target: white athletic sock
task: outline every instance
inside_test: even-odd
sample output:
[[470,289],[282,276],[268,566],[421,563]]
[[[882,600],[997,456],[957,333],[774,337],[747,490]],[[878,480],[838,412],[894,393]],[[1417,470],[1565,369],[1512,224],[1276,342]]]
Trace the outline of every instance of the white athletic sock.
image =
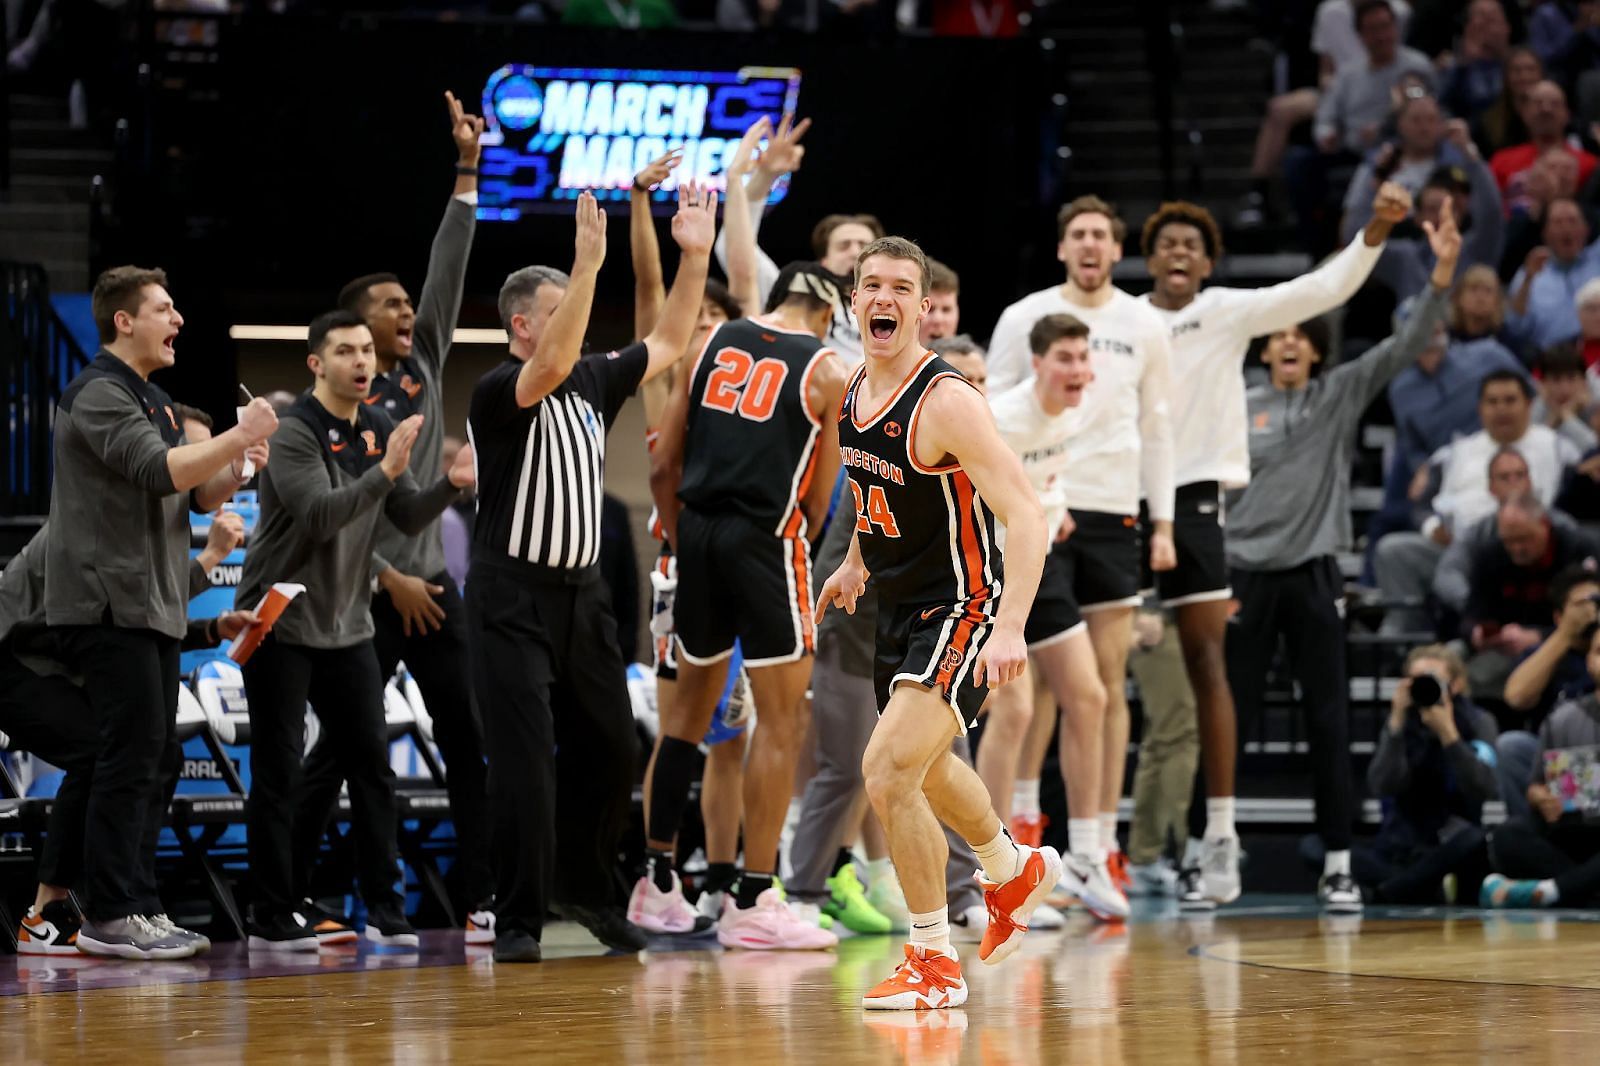
[[1329,876],[1335,874],[1349,875],[1351,871],[1351,852],[1347,850],[1331,851],[1326,852],[1324,866],[1324,876]]
[[1541,906],[1553,906],[1560,900],[1560,893],[1555,881],[1551,879],[1546,879],[1538,882],[1536,889],[1536,903]]
[[1196,868],[1200,866],[1204,843],[1201,839],[1189,837],[1186,842],[1181,865],[1184,869]]
[[1018,779],[1014,782],[1012,804],[1012,816],[1017,817],[1036,818],[1041,814],[1040,801],[1040,778]]
[[909,916],[909,935],[912,946],[955,956],[949,940],[948,907],[942,907],[935,911],[923,913],[911,912]]
[[1095,862],[1103,860],[1103,852],[1100,839],[1100,829],[1097,819],[1092,818],[1080,819],[1074,818],[1068,820],[1068,849],[1074,855]]
[[1098,816],[1098,821],[1100,841],[1107,854],[1113,854],[1121,850],[1117,837],[1118,822],[1117,813],[1113,812],[1101,812]]
[[1016,876],[1023,866],[1025,859],[1024,851],[1015,843],[1006,829],[1002,826],[1000,830],[988,843],[972,844],[973,849],[983,868],[986,880],[1000,885]]
[[1205,831],[1205,839],[1212,840],[1237,838],[1235,822],[1235,797],[1207,797],[1206,808],[1207,819]]
[[864,864],[864,870],[866,877],[865,884],[870,886],[891,870],[891,860],[888,856],[878,859],[868,859]]

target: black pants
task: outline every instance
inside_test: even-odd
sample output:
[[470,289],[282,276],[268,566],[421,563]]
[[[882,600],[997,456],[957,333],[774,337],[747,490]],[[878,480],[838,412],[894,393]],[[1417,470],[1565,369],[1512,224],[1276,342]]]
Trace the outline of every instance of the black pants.
[[9,649],[0,650],[0,732],[6,733],[14,750],[26,751],[66,771],[51,808],[49,828],[40,860],[39,879],[42,883],[65,887],[76,884],[83,870],[84,824],[98,743],[98,727],[85,691],[61,676],[41,676],[20,662]]
[[467,587],[470,653],[489,757],[488,786],[498,899],[498,925],[539,935],[552,898],[592,907],[619,904],[623,897],[617,864],[619,842],[628,818],[638,749],[609,595],[597,569],[554,571],[505,557],[474,557]]
[[289,912],[301,902],[294,888],[291,850],[293,814],[301,782],[307,700],[320,720],[324,739],[349,785],[360,890],[369,910],[384,908],[399,910],[395,776],[390,765],[383,701],[383,683],[371,641],[340,649],[318,649],[283,643],[270,634],[243,668],[251,729],[251,784],[247,805],[249,858],[255,884],[254,913],[257,922]]
[[[482,732],[472,699],[467,655],[465,607],[452,578],[446,572],[428,579],[446,590],[436,599],[446,613],[440,630],[406,636],[401,617],[386,592],[373,596],[371,611],[376,630],[374,642],[381,677],[387,683],[402,660],[416,680],[433,721],[434,735],[446,763],[446,783],[457,842],[456,879],[462,903],[471,908],[489,900],[495,894],[487,853],[486,768]],[[297,893],[310,894],[310,875],[344,778],[330,746],[318,743],[306,761],[302,796],[295,817],[295,861]]]
[[[1227,674],[1236,705],[1240,746],[1256,733],[1262,717],[1267,674],[1282,637],[1293,678],[1301,689],[1310,746],[1317,831],[1327,850],[1347,850],[1351,846],[1353,806],[1349,736],[1348,683],[1345,656],[1345,628],[1340,609],[1342,581],[1335,559],[1327,555],[1285,571],[1230,571],[1230,582],[1241,609],[1228,624],[1226,639]],[[1191,837],[1202,837],[1206,820],[1204,774],[1197,774],[1189,816]]]
[[82,871],[86,913],[91,920],[104,922],[161,909],[154,876],[154,853],[164,812],[167,784],[182,760],[174,731],[179,677],[179,640],[150,630],[126,629],[108,626],[62,626],[51,632],[60,658],[81,678],[95,728],[93,778],[74,800],[81,804],[84,839]]
[[1563,821],[1554,824],[1534,825],[1520,821],[1509,822],[1493,830],[1490,852],[1495,871],[1515,879],[1553,879],[1560,894],[1558,904],[1562,906],[1582,906],[1592,903],[1600,891],[1600,825]]

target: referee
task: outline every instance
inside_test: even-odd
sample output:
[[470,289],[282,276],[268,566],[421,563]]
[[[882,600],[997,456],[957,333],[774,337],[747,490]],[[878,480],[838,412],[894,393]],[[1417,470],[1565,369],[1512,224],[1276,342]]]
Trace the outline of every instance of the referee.
[[578,198],[575,260],[570,278],[540,266],[510,274],[499,295],[500,316],[511,338],[509,359],[478,382],[470,403],[468,432],[479,463],[479,508],[466,596],[470,633],[469,650],[486,739],[492,839],[498,887],[496,961],[540,962],[539,938],[552,896],[563,900],[562,911],[615,950],[638,951],[646,938],[622,916],[622,887],[615,870],[618,845],[628,814],[637,755],[615,618],[598,568],[606,432],[640,383],[672,367],[687,345],[701,305],[715,226],[716,193],[682,185],[672,234],[683,252],[678,273],[657,325],[644,340],[610,353],[579,357],[605,247],[605,215],[589,192]]

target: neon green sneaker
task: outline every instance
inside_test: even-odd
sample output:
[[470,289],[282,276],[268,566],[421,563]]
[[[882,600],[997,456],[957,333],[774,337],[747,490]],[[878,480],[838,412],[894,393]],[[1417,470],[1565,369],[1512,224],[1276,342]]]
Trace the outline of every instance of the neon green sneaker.
[[823,911],[839,921],[848,929],[859,934],[886,934],[892,930],[892,922],[869,903],[866,894],[855,873],[853,865],[847,864],[825,882],[831,897],[822,906]]

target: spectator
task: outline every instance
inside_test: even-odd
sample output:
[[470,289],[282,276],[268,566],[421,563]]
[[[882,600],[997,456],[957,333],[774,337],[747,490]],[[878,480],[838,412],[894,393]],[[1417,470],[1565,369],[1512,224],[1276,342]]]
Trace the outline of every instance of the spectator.
[[[1525,820],[1511,821],[1493,831],[1491,846],[1496,872],[1484,880],[1479,904],[1488,907],[1578,905],[1591,901],[1600,885],[1600,831],[1584,812],[1566,809],[1565,801],[1548,787],[1543,770],[1545,752],[1600,746],[1600,699],[1593,693],[1580,700],[1562,704],[1542,723],[1531,762],[1533,773],[1525,795],[1533,813]],[[1587,665],[1591,678],[1600,678],[1600,631],[1589,641]]]
[[929,299],[931,306],[919,325],[919,341],[925,345],[931,345],[933,341],[958,333],[960,316],[959,299],[960,280],[955,271],[943,263],[931,258],[928,261],[930,277]]
[[1394,181],[1416,197],[1442,164],[1465,162],[1466,157],[1458,147],[1460,140],[1467,140],[1465,123],[1459,125],[1460,138],[1447,141],[1445,117],[1438,101],[1428,95],[1404,96],[1394,114],[1396,136],[1376,149],[1358,169],[1344,200],[1344,220],[1341,237],[1347,243],[1371,215],[1371,200],[1380,181]]
[[1431,88],[1434,70],[1426,55],[1401,45],[1398,22],[1389,0],[1359,0],[1354,9],[1355,28],[1365,50],[1365,61],[1342,69],[1318,104],[1314,124],[1314,139],[1319,149],[1328,156],[1343,151],[1359,155],[1376,146],[1380,132],[1391,110],[1391,92],[1405,75],[1413,75]]
[[1533,0],[1530,6],[1535,8],[1529,17],[1528,28],[1528,43],[1544,63],[1551,63],[1558,58],[1576,33],[1583,32],[1576,24],[1580,9],[1598,6],[1588,0]]
[[1529,133],[1529,141],[1497,151],[1490,161],[1508,211],[1514,209],[1523,202],[1528,171],[1543,152],[1552,147],[1565,147],[1579,161],[1579,184],[1586,182],[1596,166],[1597,158],[1579,147],[1575,139],[1569,136],[1568,127],[1571,117],[1565,93],[1555,81],[1543,80],[1530,88],[1522,103],[1521,118]]
[[1563,485],[1557,499],[1557,507],[1577,521],[1591,524],[1600,522],[1600,448],[1591,448],[1566,475]]
[[[1439,523],[1434,515],[1424,522],[1421,533],[1401,532],[1384,537],[1379,543],[1375,558],[1375,573],[1379,587],[1389,604],[1380,631],[1387,634],[1418,632],[1431,628],[1424,603],[1431,590],[1457,614],[1467,600],[1467,581],[1464,575],[1446,581],[1447,596],[1436,592],[1441,580],[1440,567],[1450,552],[1465,553],[1471,545],[1493,537],[1492,513],[1470,524],[1453,527]],[[1501,447],[1488,462],[1489,491],[1492,501],[1502,502],[1529,489],[1529,463],[1515,448]]]
[[1455,62],[1441,80],[1440,101],[1452,114],[1465,119],[1472,119],[1492,106],[1502,93],[1505,62],[1510,48],[1510,25],[1498,0],[1473,0],[1468,7],[1465,23],[1454,58]]
[[[1316,8],[1310,45],[1319,62],[1317,86],[1294,89],[1271,98],[1256,140],[1251,170],[1252,190],[1244,199],[1235,217],[1235,225],[1244,228],[1262,225],[1268,212],[1271,180],[1279,170],[1292,130],[1315,116],[1321,97],[1343,70],[1365,67],[1367,53],[1356,31],[1352,0],[1323,0]],[[1402,0],[1391,0],[1391,8],[1402,39],[1411,13],[1409,4]]]
[[1533,403],[1531,417],[1533,422],[1550,428],[1569,441],[1581,452],[1587,452],[1600,442],[1584,417],[1590,399],[1583,360],[1575,343],[1565,343],[1547,350],[1540,358],[1538,366],[1538,381],[1539,395]]
[[1529,90],[1544,78],[1544,66],[1537,54],[1528,48],[1518,47],[1508,52],[1502,77],[1502,90],[1497,100],[1472,120],[1474,139],[1484,154],[1491,157],[1501,149],[1528,141],[1528,131],[1521,117],[1522,104]]
[[1578,191],[1578,160],[1563,146],[1554,146],[1542,152],[1529,172],[1525,188],[1526,195],[1521,203],[1509,212],[1500,266],[1501,278],[1508,283],[1530,254],[1543,240],[1543,225],[1550,205],[1559,199],[1575,199]]
[[1541,350],[1578,337],[1581,331],[1573,295],[1587,283],[1600,275],[1600,247],[1590,244],[1590,225],[1576,202],[1569,199],[1554,200],[1547,211],[1543,230],[1544,244],[1531,251],[1512,282],[1507,328],[1514,341],[1521,346]]
[[1409,488],[1413,477],[1439,449],[1482,428],[1477,409],[1481,382],[1495,370],[1526,374],[1518,360],[1494,335],[1503,317],[1499,283],[1490,269],[1481,265],[1467,269],[1452,294],[1448,331],[1436,331],[1433,341],[1414,366],[1406,369],[1389,385],[1388,398],[1395,422],[1396,444],[1385,479],[1384,526],[1376,530],[1369,526],[1368,539],[1373,551],[1382,536],[1394,530],[1414,528]]
[[[1497,731],[1493,717],[1466,697],[1466,669],[1459,656],[1441,644],[1415,648],[1407,657],[1404,677],[1391,699],[1391,711],[1366,774],[1370,790],[1383,802],[1383,818],[1367,862],[1357,861],[1358,879],[1372,886],[1374,898],[1387,903],[1437,903],[1443,874],[1456,869],[1470,869],[1477,858],[1477,878],[1482,878],[1482,804],[1498,794],[1493,764]],[[1443,698],[1423,707],[1414,696],[1414,687],[1421,678],[1435,679]],[[1460,887],[1475,895],[1477,881]]]
[[1563,571],[1551,585],[1550,593],[1555,629],[1537,646],[1524,654],[1507,679],[1504,691],[1504,703],[1517,715],[1519,728],[1502,734],[1497,743],[1497,775],[1509,818],[1526,818],[1530,812],[1526,796],[1536,763],[1537,733],[1546,717],[1559,703],[1580,699],[1595,691],[1595,683],[1587,668],[1586,655],[1597,628],[1596,600],[1600,595],[1600,579],[1591,567],[1579,566]]
[[598,28],[651,29],[676,26],[679,17],[670,0],[567,0],[561,19],[565,25]]
[[1466,557],[1469,594],[1462,615],[1461,630],[1474,654],[1469,662],[1469,677],[1474,697],[1499,699],[1514,661],[1541,642],[1548,613],[1549,590],[1555,576],[1568,567],[1593,558],[1597,551],[1591,539],[1572,525],[1555,522],[1538,497],[1529,492],[1503,503],[1496,517],[1496,538],[1473,546]]
[[1600,4],[1589,0],[1577,0],[1577,3],[1549,3],[1537,12],[1531,30],[1537,27],[1538,35],[1533,37],[1550,72],[1578,102],[1580,114],[1589,122],[1600,116],[1600,102],[1596,91],[1600,86],[1593,78],[1593,73],[1600,64]]

